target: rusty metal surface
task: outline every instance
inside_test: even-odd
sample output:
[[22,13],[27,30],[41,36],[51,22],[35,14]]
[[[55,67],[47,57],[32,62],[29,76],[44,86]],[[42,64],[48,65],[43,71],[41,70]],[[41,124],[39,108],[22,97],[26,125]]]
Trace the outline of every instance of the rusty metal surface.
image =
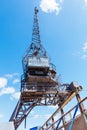
[[[79,115],[75,120],[72,127],[72,130],[87,130],[87,127],[85,123],[83,114],[81,115]],[[70,124],[69,122],[66,126],[65,124],[65,130],[68,130],[68,128]]]

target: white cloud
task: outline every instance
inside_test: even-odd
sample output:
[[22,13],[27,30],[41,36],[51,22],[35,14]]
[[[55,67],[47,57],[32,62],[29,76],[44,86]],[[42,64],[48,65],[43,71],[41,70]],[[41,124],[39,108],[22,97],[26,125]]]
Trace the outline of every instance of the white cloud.
[[2,88],[6,86],[7,84],[7,79],[3,77],[0,77],[0,88]]
[[87,58],[87,54],[83,54],[81,58],[84,59],[86,59]]
[[81,59],[87,59],[87,43],[86,41],[83,45],[82,50],[82,54]]
[[11,74],[6,74],[5,76],[8,78],[12,78],[14,76]]
[[20,97],[20,92],[16,92],[12,94],[11,99],[13,100],[14,99],[18,100]]
[[19,83],[21,81],[19,79],[15,79],[13,82],[13,84]]
[[37,114],[36,116],[35,114],[33,118],[35,119],[39,119],[41,116]]
[[85,42],[82,49],[83,49],[84,52],[87,52],[87,42]]
[[84,3],[86,7],[87,5],[87,0],[84,0]]
[[0,113],[0,118],[3,118],[5,116],[1,114]]
[[5,94],[11,94],[15,92],[15,89],[12,87],[7,87],[3,88],[0,92],[0,96],[4,95]]
[[[13,84],[17,84],[16,83],[20,82],[19,77],[20,76],[19,73],[14,73],[10,74],[5,74],[4,77],[0,77],[0,96],[5,95],[11,94],[10,95],[11,99],[19,99],[20,95],[20,92],[16,92],[15,88],[11,85]],[[11,87],[8,86],[9,83]]]
[[37,114],[32,116],[34,117],[32,118],[37,119],[43,118],[47,119],[52,115],[50,114],[43,115]]
[[19,76],[19,73],[14,73],[10,74],[6,74],[5,77],[9,78],[13,78],[15,76]]
[[59,0],[60,3],[63,4],[64,0]]
[[58,4],[56,1],[57,0],[41,0],[40,5],[40,7],[42,10],[43,11],[46,13],[49,13],[56,12],[56,15],[60,13],[58,12],[60,12],[62,8],[61,5],[63,2],[63,0],[60,0]]

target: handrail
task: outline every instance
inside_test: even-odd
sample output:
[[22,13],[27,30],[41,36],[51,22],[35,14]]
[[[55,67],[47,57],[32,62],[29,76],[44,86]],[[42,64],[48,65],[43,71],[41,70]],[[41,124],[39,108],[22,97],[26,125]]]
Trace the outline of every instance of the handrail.
[[50,63],[50,68],[52,68],[55,72],[56,70],[56,66],[52,63]]
[[[63,115],[63,116],[62,116],[57,120],[53,123],[47,128],[45,129],[48,130],[55,124],[62,118],[63,120],[63,117],[64,117],[69,113],[75,109],[77,105],[74,106],[74,107],[64,114]],[[87,97],[85,97],[85,98],[81,100],[78,104],[79,105],[86,100],[87,100]],[[42,127],[38,130],[40,130],[44,127]],[[85,110],[84,109],[84,111],[85,111]],[[50,119],[51,119],[51,118],[50,117]],[[59,129],[60,129],[60,128],[59,127]]]

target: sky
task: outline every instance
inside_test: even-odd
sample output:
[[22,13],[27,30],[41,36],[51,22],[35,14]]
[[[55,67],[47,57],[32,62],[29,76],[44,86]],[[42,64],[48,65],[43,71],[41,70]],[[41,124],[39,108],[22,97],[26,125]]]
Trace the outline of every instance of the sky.
[[[34,8],[36,5],[39,10],[39,18],[40,34],[42,43],[46,50],[51,60],[56,66],[57,71],[58,75],[61,75],[60,80],[63,83],[70,83],[74,81],[78,82],[78,85],[82,85],[83,89],[81,93],[80,93],[82,98],[86,96],[87,96],[87,0],[7,0],[0,0],[0,105],[0,122],[7,122],[10,118],[13,111],[18,101],[20,94],[20,84],[21,75],[23,74],[22,63],[22,57],[24,53],[29,46],[31,42],[32,36],[32,32],[34,13]],[[55,107],[36,107],[30,114],[27,118],[27,125],[26,129],[23,126],[23,122],[22,125],[17,129],[19,130],[29,130],[29,128],[42,125],[44,122],[56,109]]]

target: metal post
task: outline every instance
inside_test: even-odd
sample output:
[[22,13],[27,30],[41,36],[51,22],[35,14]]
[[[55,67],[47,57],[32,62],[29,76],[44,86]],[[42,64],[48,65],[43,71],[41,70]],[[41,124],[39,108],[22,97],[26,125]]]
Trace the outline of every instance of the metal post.
[[24,125],[26,129],[26,114],[25,116],[25,124]]
[[[80,111],[82,113],[84,113],[84,106],[81,102],[79,105]],[[81,101],[81,98],[79,94],[76,94],[76,96],[78,103]]]
[[[63,124],[63,128],[66,130],[65,125],[65,121],[66,123],[65,118],[64,116],[62,119]],[[64,113],[63,109],[61,109],[61,110],[61,114],[63,117]]]
[[54,128],[54,118],[52,116],[52,125],[53,123],[52,128],[53,130]]
[[46,123],[46,130],[48,127],[48,123]]
[[[83,103],[80,103],[79,106],[82,118],[83,118],[85,123],[85,127],[87,128],[87,123],[85,119],[85,109]],[[76,96],[78,103],[81,101],[81,98],[79,94],[76,94]]]

